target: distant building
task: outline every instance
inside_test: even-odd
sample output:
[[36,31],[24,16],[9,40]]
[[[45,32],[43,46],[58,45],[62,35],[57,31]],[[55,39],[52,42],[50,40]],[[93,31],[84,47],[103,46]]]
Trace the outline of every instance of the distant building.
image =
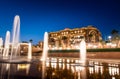
[[85,39],[86,43],[97,43],[102,39],[100,31],[98,29],[91,25],[88,25],[90,26],[80,28],[76,28],[72,29],[66,28],[63,30],[62,30],[55,32],[49,32],[49,37],[48,42],[50,50],[51,48],[54,49],[62,49],[77,48],[78,47],[81,40],[81,39]]

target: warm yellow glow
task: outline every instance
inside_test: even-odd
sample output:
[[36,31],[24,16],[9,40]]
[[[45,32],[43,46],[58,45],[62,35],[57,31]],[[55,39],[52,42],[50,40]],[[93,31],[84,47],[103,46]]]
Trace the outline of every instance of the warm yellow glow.
[[69,61],[71,60],[67,59],[67,63],[71,62]]
[[51,63],[51,67],[53,68],[57,68],[57,63]]
[[46,67],[49,67],[49,64],[51,63],[47,62],[46,63]]
[[59,59],[59,62],[62,62],[62,59]]
[[60,50],[62,50],[62,47],[59,47]]
[[67,66],[68,71],[70,66],[69,65],[69,64],[66,64]]
[[92,74],[94,73],[94,68],[93,67],[89,67],[89,71],[91,75]]
[[62,68],[62,63],[59,63],[59,68]]
[[29,67],[25,64],[18,64],[18,70],[23,70],[28,68]]
[[71,49],[69,48],[68,46],[67,50]]

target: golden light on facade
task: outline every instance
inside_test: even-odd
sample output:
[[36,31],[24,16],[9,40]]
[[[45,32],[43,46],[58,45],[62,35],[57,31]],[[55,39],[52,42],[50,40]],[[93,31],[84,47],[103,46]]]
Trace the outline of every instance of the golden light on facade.
[[63,49],[78,49],[79,48],[78,45],[80,43],[81,39],[83,39],[84,38],[87,44],[88,43],[97,43],[102,39],[101,34],[99,30],[93,26],[86,26],[88,27],[79,28],[71,29],[67,28],[63,30],[55,32],[50,32],[49,35],[49,46],[53,49],[51,50],[60,49],[61,51],[61,47]]

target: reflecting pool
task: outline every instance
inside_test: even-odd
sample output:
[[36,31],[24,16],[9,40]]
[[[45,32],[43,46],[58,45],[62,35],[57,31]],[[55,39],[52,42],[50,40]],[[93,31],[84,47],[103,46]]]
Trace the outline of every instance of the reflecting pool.
[[84,65],[80,64],[80,60],[79,59],[65,58],[48,58],[47,61],[41,62],[43,61],[35,61],[31,63],[25,64],[26,63],[16,64],[4,63],[0,63],[0,79],[120,79],[120,63],[118,62],[101,62],[90,60],[86,62],[86,65]]

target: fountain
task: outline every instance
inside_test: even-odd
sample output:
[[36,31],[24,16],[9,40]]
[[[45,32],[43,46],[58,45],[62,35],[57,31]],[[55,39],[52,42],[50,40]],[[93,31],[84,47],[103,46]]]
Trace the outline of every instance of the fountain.
[[4,56],[8,57],[9,53],[9,49],[10,39],[10,32],[8,30],[6,33],[5,44],[4,48],[3,55]]
[[13,28],[13,33],[12,42],[11,55],[11,59],[12,57],[12,56],[16,56],[19,52],[18,50],[19,46],[19,42],[20,30],[20,19],[18,15],[16,15],[14,19]]
[[0,55],[2,55],[3,45],[3,41],[1,37],[0,39]]
[[4,46],[3,45],[3,40],[4,39],[0,38],[0,47]]
[[[0,62],[13,63],[24,63],[22,62],[27,63],[32,62],[31,58],[32,60],[32,50],[31,45],[32,47],[31,43],[27,44],[29,43],[22,43],[19,42],[20,36],[20,19],[18,15],[16,15],[14,19],[13,25],[13,29],[12,42],[10,42],[10,32],[8,31],[7,30],[6,35],[4,47],[3,46],[3,42],[1,37],[0,40],[0,52],[2,56],[0,59]],[[23,44],[28,45],[28,54],[27,59],[21,56],[20,55],[20,47],[21,43],[23,45]]]
[[45,32],[44,37],[44,46],[43,44],[44,48],[43,46],[43,52],[42,59],[40,60],[45,61],[46,61],[48,49],[48,34],[49,33]]
[[80,60],[83,65],[85,65],[86,59],[86,44],[84,39],[82,39],[80,43]]
[[43,44],[44,48],[43,46],[43,52],[41,60],[42,60],[42,79],[46,78],[45,77],[46,67],[46,62],[48,50],[48,34],[49,33],[45,32],[44,37],[44,46]]
[[32,59],[32,52],[31,43],[29,43],[28,48],[28,59]]

